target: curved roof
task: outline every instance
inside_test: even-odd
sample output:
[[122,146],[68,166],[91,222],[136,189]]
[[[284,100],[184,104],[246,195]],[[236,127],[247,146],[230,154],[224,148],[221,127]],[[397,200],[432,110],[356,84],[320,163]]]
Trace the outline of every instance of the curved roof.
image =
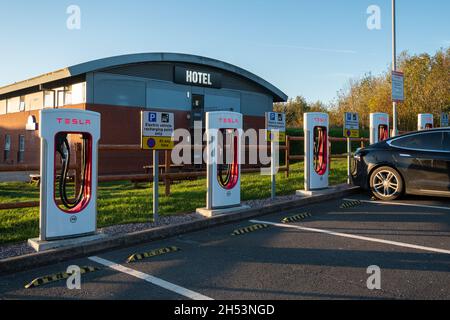
[[151,62],[174,62],[189,63],[211,67],[224,70],[241,76],[259,85],[269,91],[274,97],[274,102],[282,102],[287,101],[287,95],[277,88],[265,80],[252,73],[234,65],[221,61],[205,57],[193,55],[177,53],[143,53],[139,54],[132,54],[117,56],[95,60],[62,69],[27,80],[16,83],[0,88],[0,95],[42,84],[84,74],[109,68],[132,64]]

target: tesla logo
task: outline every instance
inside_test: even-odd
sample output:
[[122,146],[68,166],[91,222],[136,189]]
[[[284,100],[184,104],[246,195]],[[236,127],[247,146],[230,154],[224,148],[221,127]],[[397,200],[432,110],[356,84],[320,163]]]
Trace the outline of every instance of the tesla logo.
[[314,118],[314,121],[317,122],[324,123],[326,120],[323,118]]
[[219,121],[220,122],[227,124],[238,124],[239,122],[239,120],[238,119],[228,118],[220,118]]
[[57,120],[58,124],[73,125],[79,125],[83,126],[91,125],[91,120],[76,119],[66,118],[57,118]]

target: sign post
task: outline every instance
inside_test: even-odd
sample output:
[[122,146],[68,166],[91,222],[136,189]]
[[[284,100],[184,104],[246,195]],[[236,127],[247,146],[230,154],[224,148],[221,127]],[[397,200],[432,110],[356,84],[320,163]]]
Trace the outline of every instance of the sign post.
[[[396,29],[396,4],[395,0],[392,0],[392,68],[393,72],[397,72],[397,49],[396,44],[397,40]],[[390,136],[394,137],[398,135],[398,120],[397,107],[397,103],[396,99],[393,98],[393,120],[392,135]],[[392,75],[392,82],[394,88],[394,75]]]
[[174,130],[174,114],[161,112],[143,111],[141,114],[141,148],[144,150],[153,150],[153,214],[155,223],[159,220],[159,163],[159,150],[170,150],[174,148],[173,136]]
[[440,127],[449,127],[449,114],[445,112],[444,112],[442,113],[441,114],[441,123]]
[[393,125],[392,136],[394,137],[398,135],[398,121],[397,108],[397,104],[404,101],[404,73],[396,71],[396,63],[394,60],[394,67],[392,73],[392,90],[393,112]]
[[349,112],[344,114],[344,135],[347,139],[347,166],[348,164],[347,173],[347,183],[351,185],[351,158],[352,154],[351,145],[351,138],[360,138],[359,123],[359,117],[358,113],[349,113]]
[[279,143],[285,141],[286,135],[286,117],[284,113],[268,112],[266,115],[266,121],[267,139],[271,144],[271,198],[273,201],[276,197],[276,176],[278,168],[279,162]]

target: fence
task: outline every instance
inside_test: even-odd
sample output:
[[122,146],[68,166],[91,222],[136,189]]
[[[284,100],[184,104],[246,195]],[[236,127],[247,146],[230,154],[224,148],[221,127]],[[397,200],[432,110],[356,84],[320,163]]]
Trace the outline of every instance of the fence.
[[[291,154],[291,142],[299,141],[304,143],[304,137],[300,137],[286,136],[285,145],[285,149],[289,151],[285,153],[285,158],[286,176],[288,179],[290,172],[290,165],[291,161],[304,161],[304,155],[295,155]],[[366,142],[370,142],[368,138],[351,138],[350,140],[353,142],[359,142],[362,148],[364,147]],[[340,159],[347,158],[348,154],[334,154],[333,156],[330,152],[330,159]],[[346,142],[348,138],[340,138],[330,137],[331,144],[334,142]]]
[[[179,166],[175,166],[171,164],[170,151],[166,151],[164,165],[161,166],[161,170],[160,179],[165,183],[165,195],[169,196],[171,192],[171,184],[175,181],[182,181],[206,177],[206,171],[180,172],[171,172],[171,169],[175,167],[179,168]],[[300,137],[286,136],[285,145],[280,145],[280,151],[285,153],[285,166],[281,167],[279,171],[285,173],[287,178],[289,177],[291,161],[303,161],[305,156],[292,154],[291,142],[299,141],[304,142],[304,137]],[[112,175],[103,175],[98,177],[99,182],[131,181],[136,183],[139,182],[149,182],[153,181],[153,175],[150,170],[153,166],[146,166],[148,173],[138,174]],[[136,151],[141,150],[141,145],[99,145],[99,151]],[[71,165],[71,169],[76,171],[75,187],[77,191],[81,182],[79,179],[81,171],[80,165],[81,163],[81,144],[76,144],[75,148],[76,152],[76,159],[75,164]],[[4,204],[0,204],[0,210],[23,208],[38,207],[39,201],[29,201],[27,202]],[[32,166],[21,165],[17,166],[8,166],[9,170],[6,170],[6,168],[0,167],[0,171],[38,171],[40,167]],[[241,173],[255,173],[260,172],[260,168],[242,168]],[[370,139],[362,138],[357,139],[350,139],[354,142],[359,142],[363,148],[365,143]],[[330,138],[330,142],[346,142],[346,138]],[[346,154],[342,155],[332,155],[333,159],[346,158]],[[246,146],[247,149],[258,148],[258,146]],[[270,151],[270,145],[266,148]]]

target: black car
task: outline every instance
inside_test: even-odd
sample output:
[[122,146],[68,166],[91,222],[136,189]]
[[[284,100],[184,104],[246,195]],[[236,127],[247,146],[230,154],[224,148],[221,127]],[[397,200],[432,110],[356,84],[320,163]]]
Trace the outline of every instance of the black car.
[[387,201],[397,199],[403,194],[411,194],[450,197],[450,128],[442,128],[410,133],[392,138],[359,150],[355,154],[351,170],[354,184],[371,191],[376,198]]

